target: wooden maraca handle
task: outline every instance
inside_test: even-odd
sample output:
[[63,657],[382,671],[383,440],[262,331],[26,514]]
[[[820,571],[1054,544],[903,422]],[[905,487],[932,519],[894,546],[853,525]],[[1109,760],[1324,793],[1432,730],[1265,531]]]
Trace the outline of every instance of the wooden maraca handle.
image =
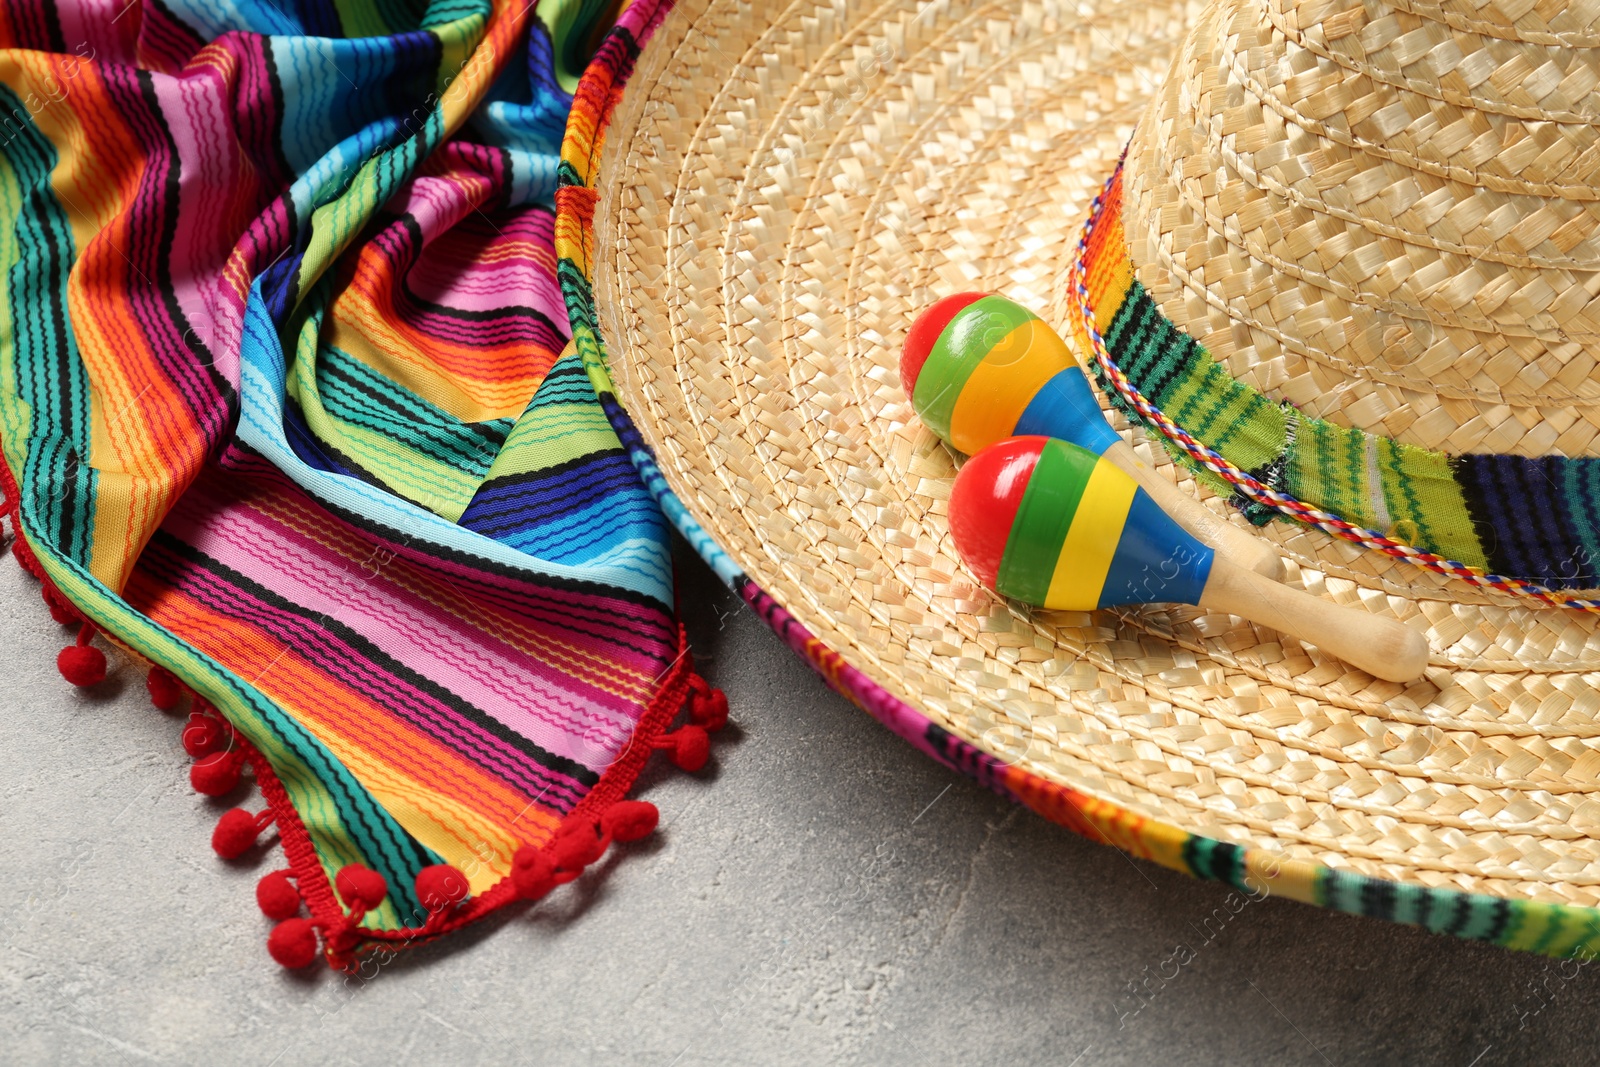
[[1132,476],[1159,506],[1193,536],[1241,566],[1275,582],[1282,581],[1284,574],[1282,558],[1270,543],[1230,524],[1184,493],[1142,461],[1127,443],[1120,440],[1107,449],[1104,455],[1120,469]]
[[1429,646],[1424,635],[1398,621],[1343,607],[1272,581],[1217,554],[1199,602],[1200,606],[1233,614],[1302,639],[1380,679],[1404,683],[1419,680],[1428,666]]

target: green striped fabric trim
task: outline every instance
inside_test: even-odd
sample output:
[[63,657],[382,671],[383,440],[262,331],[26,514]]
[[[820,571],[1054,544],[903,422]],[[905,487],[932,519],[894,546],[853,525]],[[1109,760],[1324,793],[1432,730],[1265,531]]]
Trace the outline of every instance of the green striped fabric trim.
[[[1136,278],[1115,314],[1104,338],[1118,365],[1135,387],[1175,422],[1238,465],[1280,489],[1358,523],[1474,567],[1489,567],[1457,475],[1448,456],[1298,414],[1289,404],[1279,405],[1235,378],[1196,341],[1167,320]],[[1163,435],[1155,434],[1172,456],[1219,493],[1230,494],[1233,487],[1200,466]],[[1134,423],[1143,422],[1094,363],[1094,370],[1103,394]],[[1249,513],[1254,521],[1268,522],[1276,512]]]

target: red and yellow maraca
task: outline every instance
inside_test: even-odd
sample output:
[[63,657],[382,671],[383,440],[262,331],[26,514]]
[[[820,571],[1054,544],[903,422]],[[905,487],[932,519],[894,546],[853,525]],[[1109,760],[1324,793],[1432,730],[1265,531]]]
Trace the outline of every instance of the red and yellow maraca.
[[1069,441],[1107,459],[1134,479],[1159,505],[1205,544],[1224,550],[1241,565],[1275,579],[1282,578],[1282,559],[1269,543],[1225,522],[1156,473],[1107,424],[1081,365],[1061,337],[1045,321],[1015,302],[996,294],[962,293],[939,300],[919,316],[906,336],[900,365],[902,382],[923,423],[958,451],[972,455],[991,443],[1010,436],[1037,434]]
[[1153,602],[1187,603],[1236,615],[1302,639],[1376,677],[1397,682],[1415,681],[1426,670],[1429,649],[1423,635],[1397,621],[1342,607],[1274,582],[1236,563],[1188,534],[1129,476],[1106,458],[1071,442],[1039,436],[1021,436],[999,441],[978,452],[959,471],[949,501],[949,522],[959,555],[988,588],[1028,604],[1049,609],[1081,610]]

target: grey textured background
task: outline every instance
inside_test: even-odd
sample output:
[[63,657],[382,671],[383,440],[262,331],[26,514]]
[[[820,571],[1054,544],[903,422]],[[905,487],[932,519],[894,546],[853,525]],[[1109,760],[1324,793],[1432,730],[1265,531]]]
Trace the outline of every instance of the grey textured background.
[[[695,561],[684,560],[682,590],[701,667],[729,696],[736,724],[715,746],[714,766],[697,778],[653,766],[641,788],[664,812],[661,832],[533,908],[396,960],[367,982],[281,971],[263,951],[268,922],[254,908],[253,883],[278,857],[223,864],[207,845],[220,805],[190,791],[176,721],[149,706],[136,672],[123,663],[96,692],[74,693],[52,666],[67,632],[51,623],[32,583],[7,559],[0,567],[0,618],[9,646],[0,685],[7,723],[0,767],[1,1061],[6,1063],[357,1064],[1143,1064],[1582,1063],[1596,1061],[1600,968],[1555,963],[1273,900],[1245,904],[1208,943],[1197,927],[1224,902],[1225,891],[1122,856],[1013,807],[922,757],[826,688]],[[1158,974],[1180,940],[1198,953],[1169,983]],[[1143,1009],[1126,988],[1149,975]]]

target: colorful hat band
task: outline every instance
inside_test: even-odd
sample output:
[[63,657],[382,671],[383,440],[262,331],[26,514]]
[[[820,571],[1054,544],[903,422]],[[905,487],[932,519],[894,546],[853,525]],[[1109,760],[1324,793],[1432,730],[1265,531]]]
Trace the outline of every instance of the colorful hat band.
[[1167,318],[1135,276],[1122,220],[1122,167],[1120,163],[1086,222],[1072,281],[1079,313],[1072,329],[1090,351],[1097,380],[1115,407],[1161,439],[1175,458],[1216,485],[1234,489],[1247,515],[1259,525],[1283,514],[1350,540],[1481,586],[1574,608],[1600,611],[1600,602],[1559,597],[1550,590],[1600,588],[1600,459],[1483,454],[1447,455],[1302,415],[1287,403],[1278,404],[1230,375],[1203,346]]

